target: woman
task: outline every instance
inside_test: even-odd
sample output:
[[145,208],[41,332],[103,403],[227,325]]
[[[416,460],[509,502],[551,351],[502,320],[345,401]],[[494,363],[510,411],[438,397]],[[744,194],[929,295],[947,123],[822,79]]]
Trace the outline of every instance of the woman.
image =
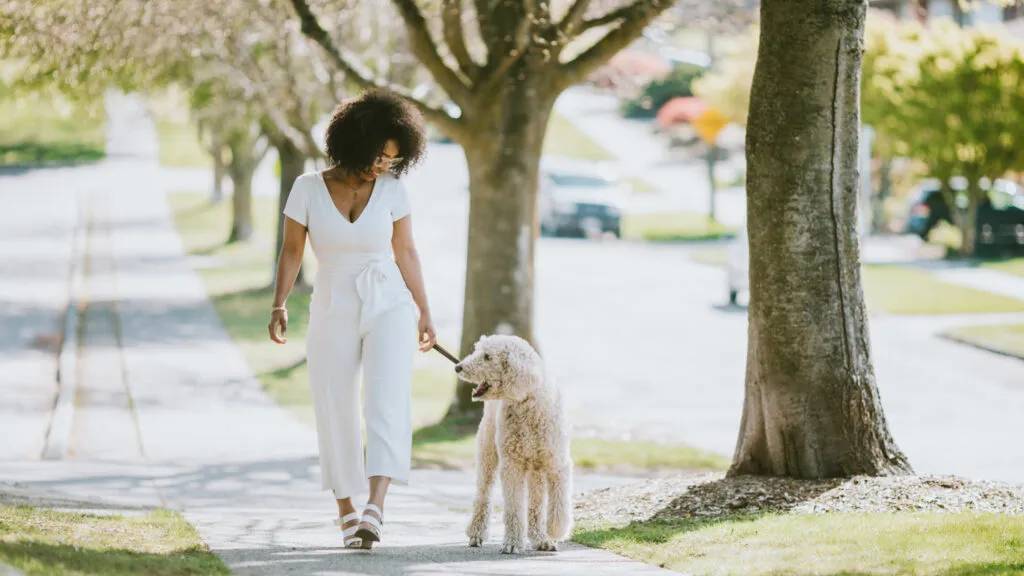
[[[318,436],[322,486],[335,494],[345,547],[369,548],[380,539],[384,500],[390,483],[406,483],[409,475],[411,455],[410,387],[417,326],[414,305],[418,310],[419,350],[428,351],[436,340],[412,230],[407,192],[399,177],[421,158],[426,141],[419,114],[392,92],[372,91],[337,107],[326,132],[326,151],[331,167],[325,171],[304,174],[295,181],[285,206],[284,243],[279,259],[269,330],[272,341],[284,344],[288,318],[285,303],[301,264],[307,233],[318,263],[307,334],[307,361]],[[365,390],[366,449],[364,458],[360,417],[360,366]],[[360,519],[351,498],[365,492],[369,478],[369,498]]]

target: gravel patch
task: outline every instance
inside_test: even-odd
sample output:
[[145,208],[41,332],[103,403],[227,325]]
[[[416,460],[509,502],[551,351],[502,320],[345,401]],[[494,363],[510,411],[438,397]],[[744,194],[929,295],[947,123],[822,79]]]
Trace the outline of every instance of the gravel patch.
[[577,495],[575,509],[576,523],[581,527],[625,526],[631,522],[650,520],[752,515],[783,512],[801,514],[871,512],[990,512],[1024,515],[1024,486],[999,482],[967,480],[953,476],[900,476],[878,477],[859,476],[846,479],[811,480],[747,476],[726,478],[724,473],[664,477]]

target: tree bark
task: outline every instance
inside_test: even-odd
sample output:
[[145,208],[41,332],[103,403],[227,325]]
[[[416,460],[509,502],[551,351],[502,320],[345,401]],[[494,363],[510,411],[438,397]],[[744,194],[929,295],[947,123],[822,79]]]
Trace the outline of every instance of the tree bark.
[[761,37],[751,95],[747,136],[750,275],[749,337],[744,409],[731,474],[758,474],[813,478],[908,473],[912,468],[891,437],[880,400],[871,361],[867,322],[861,287],[856,212],[858,189],[859,87],[866,2],[862,0],[824,0],[810,4],[801,0],[765,0],[761,5]]
[[228,243],[249,241],[253,234],[252,189],[252,182],[253,172],[241,170],[233,166],[229,168],[229,173],[233,183],[232,206],[232,224],[229,236]]
[[211,199],[211,204],[219,204],[223,199],[223,183],[226,173],[226,169],[223,157],[223,140],[220,134],[216,132],[211,132],[211,145],[209,151],[213,160],[213,189]]
[[228,243],[247,241],[251,238],[253,233],[252,184],[254,174],[266,150],[258,151],[261,146],[257,139],[246,134],[239,133],[233,135],[227,139],[227,144],[231,151],[231,161],[226,167],[233,184],[232,207],[232,224]]
[[[274,148],[278,151],[281,167],[279,197],[277,216],[278,220],[274,253],[274,261],[271,278],[271,288],[275,284],[278,259],[283,245],[285,217],[283,211],[295,180],[305,172],[305,166],[307,158],[304,152],[300,149],[290,140],[285,137],[275,141]],[[305,285],[304,268],[300,266],[295,283],[296,287]]]
[[951,204],[951,212],[957,214],[958,226],[962,234],[962,241],[959,253],[960,258],[973,258],[977,253],[977,241],[979,232],[977,225],[980,200],[985,193],[977,184],[978,178],[969,178],[967,194],[968,205],[966,211],[959,209],[955,204]]
[[[509,69],[502,89],[489,107],[477,110],[475,137],[464,148],[469,167],[470,201],[466,279],[461,349],[463,356],[469,353],[481,335],[508,332],[533,342],[534,246],[538,228],[536,198],[541,148],[555,97],[547,88],[544,76],[520,64]],[[482,403],[473,402],[470,395],[473,386],[460,382],[448,416],[459,418],[478,417],[482,412]]]

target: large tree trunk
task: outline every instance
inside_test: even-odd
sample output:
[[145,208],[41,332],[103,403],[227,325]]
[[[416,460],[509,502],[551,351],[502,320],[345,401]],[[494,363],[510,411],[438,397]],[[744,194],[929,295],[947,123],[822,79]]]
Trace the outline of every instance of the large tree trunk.
[[[538,186],[540,154],[555,95],[550,94],[543,76],[520,65],[512,68],[492,107],[478,110],[474,129],[475,139],[464,146],[470,173],[470,204],[465,295],[461,350],[463,355],[468,354],[481,335],[499,333],[515,334],[533,342],[534,248],[538,226],[536,193]],[[448,417],[477,418],[482,414],[482,403],[473,402],[470,395],[473,387],[460,381]]]
[[[277,216],[278,220],[274,253],[274,261],[271,278],[271,286],[276,282],[277,261],[283,245],[285,217],[283,211],[295,180],[304,173],[307,158],[303,151],[286,138],[282,138],[273,144],[278,152],[281,166],[279,197]],[[300,266],[295,283],[296,287],[305,285],[304,268]]]
[[747,136],[750,273],[749,341],[744,409],[731,474],[763,474],[810,478],[911,472],[911,467],[891,437],[875,383],[861,283],[856,213],[858,186],[859,93],[862,41],[866,4],[861,0],[765,0],[761,6],[761,37],[751,96]]
[[229,236],[228,243],[248,241],[252,237],[253,231],[252,188],[253,171],[244,170],[232,164],[229,168],[229,173],[233,183],[232,206],[232,224]]
[[226,167],[233,184],[232,207],[232,224],[228,243],[250,240],[253,233],[252,185],[254,174],[265,152],[256,151],[260,146],[256,138],[251,138],[247,135],[239,133],[231,136],[227,142],[231,152],[231,161]]
[[973,258],[977,252],[978,229],[977,225],[980,200],[985,193],[977,184],[977,179],[970,179],[967,192],[968,205],[966,210],[959,209],[955,204],[951,204],[951,212],[956,214],[955,219],[962,234],[962,241],[959,253],[960,258]]
[[211,132],[211,145],[209,151],[213,160],[213,189],[211,197],[211,204],[219,204],[223,199],[223,181],[226,175],[226,168],[223,157],[223,138],[218,132]]

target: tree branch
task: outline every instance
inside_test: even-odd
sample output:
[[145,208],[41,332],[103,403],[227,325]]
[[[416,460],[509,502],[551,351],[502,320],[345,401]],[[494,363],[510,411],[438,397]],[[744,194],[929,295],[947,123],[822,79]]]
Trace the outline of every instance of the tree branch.
[[530,38],[533,28],[531,19],[533,15],[529,8],[535,4],[529,0],[525,0],[526,12],[516,26],[513,36],[512,45],[501,49],[501,54],[496,58],[488,58],[491,62],[484,71],[484,78],[479,84],[477,90],[482,93],[488,93],[501,81],[505,73],[522,58],[529,47]]
[[464,108],[470,103],[470,93],[469,86],[459,77],[457,73],[446,65],[438,53],[436,45],[431,37],[426,21],[413,0],[391,0],[398,10],[405,24],[409,37],[411,49],[417,58],[427,69],[434,79],[455,103]]
[[590,0],[576,0],[570,7],[559,23],[558,28],[561,36],[568,37],[572,37],[579,32],[579,28],[590,5]]
[[[565,88],[582,81],[591,73],[642,34],[645,27],[673,4],[671,0],[636,0],[631,4],[614,11],[621,22],[619,26],[611,30],[593,45],[571,61],[561,66],[560,87]],[[609,18],[610,14],[598,19]]]
[[472,59],[467,48],[462,23],[462,0],[442,0],[441,9],[444,40],[462,71],[471,82],[475,81],[479,68]]
[[300,20],[302,33],[321,46],[336,67],[364,88],[386,88],[399,95],[418,108],[426,119],[439,125],[441,129],[454,138],[466,134],[465,122],[450,116],[442,109],[431,105],[411,95],[409,91],[403,87],[388,83],[378,78],[374,78],[369,70],[350,55],[341,50],[311,12],[307,0],[290,0]]
[[626,5],[614,10],[610,11],[603,15],[593,18],[583,20],[581,25],[580,32],[594,28],[614,23],[622,19],[630,16],[630,12],[634,7],[631,5]]

